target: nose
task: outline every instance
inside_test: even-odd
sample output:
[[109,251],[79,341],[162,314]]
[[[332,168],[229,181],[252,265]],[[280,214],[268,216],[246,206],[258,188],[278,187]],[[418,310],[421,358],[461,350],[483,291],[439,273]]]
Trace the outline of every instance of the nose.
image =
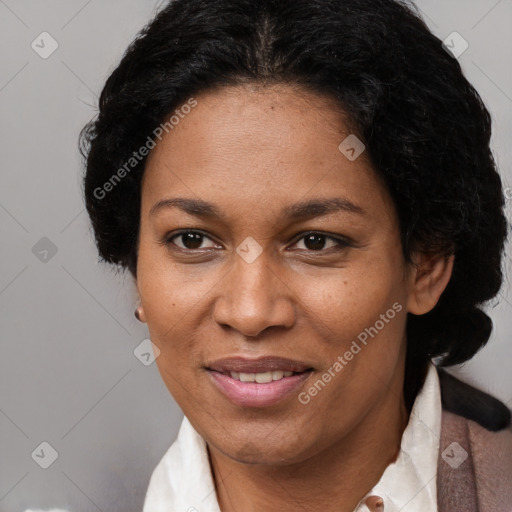
[[271,261],[272,257],[266,249],[254,261],[248,262],[237,254],[233,255],[232,267],[218,285],[217,294],[213,315],[214,319],[219,325],[235,329],[245,336],[250,337],[256,337],[266,329],[270,327],[278,327],[289,328],[295,323],[295,306],[297,302],[293,290],[293,283],[287,283],[283,272],[278,265]]

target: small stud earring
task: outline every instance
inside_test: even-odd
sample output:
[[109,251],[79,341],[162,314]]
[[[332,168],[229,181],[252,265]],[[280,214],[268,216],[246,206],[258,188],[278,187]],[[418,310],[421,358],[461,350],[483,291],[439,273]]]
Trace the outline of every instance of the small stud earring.
[[139,299],[138,304],[138,305],[134,312],[134,315],[136,319],[140,322],[142,322],[141,317],[141,309],[142,307]]

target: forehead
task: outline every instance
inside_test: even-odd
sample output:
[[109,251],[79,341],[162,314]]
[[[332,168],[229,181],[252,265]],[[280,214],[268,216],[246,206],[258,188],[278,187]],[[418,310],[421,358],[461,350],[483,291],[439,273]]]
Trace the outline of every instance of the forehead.
[[[352,131],[341,108],[333,99],[299,88],[280,84],[266,87],[250,85],[222,88],[195,95],[196,106],[180,118],[179,122],[157,144],[148,157],[143,184],[143,203],[153,202],[172,192],[205,198],[214,198],[219,201],[233,195],[246,200],[253,199],[257,202],[284,202],[304,198],[310,193],[315,196],[336,193],[357,195],[382,194],[381,186],[365,151],[356,160],[350,160],[340,149],[340,143],[350,137],[358,137]],[[146,211],[152,205],[145,204]]]
[[280,84],[266,87],[251,85],[224,87],[202,93],[195,97],[196,106],[180,118],[174,116],[176,124],[165,134],[162,142],[152,155],[174,150],[178,159],[186,151],[187,159],[209,158],[221,154],[225,149],[225,157],[236,156],[233,150],[254,155],[254,160],[258,159],[257,151],[261,149],[274,155],[287,155],[290,151],[299,158],[303,144],[310,155],[321,152],[325,142],[329,140],[339,141],[341,137],[349,135],[351,131],[344,123],[344,114],[336,103],[328,97],[316,95],[306,90],[286,85]]

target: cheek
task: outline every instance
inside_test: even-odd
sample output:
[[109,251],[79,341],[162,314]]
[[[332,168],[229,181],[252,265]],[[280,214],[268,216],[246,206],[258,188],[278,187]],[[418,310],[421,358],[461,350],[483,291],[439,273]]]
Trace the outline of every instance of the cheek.
[[307,307],[310,320],[316,327],[318,340],[317,349],[325,365],[319,372],[319,378],[325,377],[330,380],[329,391],[320,395],[315,401],[319,411],[323,408],[330,408],[337,404],[343,406],[338,409],[341,416],[348,410],[362,410],[369,401],[391,385],[391,379],[404,356],[406,312],[405,305],[405,289],[399,270],[386,268],[385,261],[382,265],[369,265],[340,271],[338,278],[327,279],[318,286],[308,299]]
[[336,396],[339,400],[365,403],[373,393],[378,393],[390,384],[390,379],[404,355],[406,315],[404,290],[400,280],[390,274],[368,272],[364,275],[358,275],[347,279],[347,292],[338,306],[338,315],[332,307],[330,316],[332,332],[344,332],[343,338],[331,355],[331,359],[340,361],[343,366],[342,376]]
[[151,246],[149,242],[141,242],[141,247],[139,252],[137,284],[144,307],[149,327],[160,333],[173,329],[179,329],[189,312],[207,296],[208,292],[219,277],[212,267],[212,271],[205,270],[202,266],[179,264],[173,263],[170,256],[164,248]]
[[[330,338],[338,336],[345,341],[352,339],[369,327],[374,325],[377,320],[391,308],[390,316],[395,317],[397,306],[392,310],[393,303],[399,303],[403,309],[406,295],[404,285],[396,269],[386,269],[375,265],[365,264],[345,269],[339,269],[336,274],[317,280],[313,283],[302,280],[302,288],[309,291],[303,295],[304,314],[309,315],[313,323],[317,319],[322,321],[316,323],[320,326],[324,325],[331,333]],[[393,322],[386,323],[386,328],[390,326]]]
[[[316,352],[321,355],[324,366],[318,370],[317,379],[329,381],[324,391],[318,392],[312,386],[305,390],[311,401],[311,410],[307,414],[313,424],[317,421],[311,411],[318,413],[318,418],[322,418],[324,410],[330,410],[333,418],[337,418],[340,425],[357,417],[378,397],[393,387],[394,376],[404,356],[406,312],[404,304],[404,291],[400,280],[389,272],[346,272],[339,280],[332,279],[325,282],[309,299],[308,312],[310,320],[315,326],[317,338]],[[336,420],[331,426],[318,428],[328,428],[336,432]]]

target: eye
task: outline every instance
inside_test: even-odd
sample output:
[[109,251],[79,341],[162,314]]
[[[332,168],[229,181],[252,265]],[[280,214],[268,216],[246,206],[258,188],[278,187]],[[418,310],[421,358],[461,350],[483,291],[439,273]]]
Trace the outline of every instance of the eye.
[[[189,231],[183,231],[165,239],[164,243],[168,245],[172,244],[183,250],[193,250],[209,248],[218,246],[214,242],[203,233],[199,231],[187,230]],[[205,240],[210,240],[213,244],[209,246],[201,246]]]
[[[179,249],[185,251],[191,251],[205,249],[218,248],[219,246],[203,232],[196,230],[185,230],[175,233],[171,236],[167,235],[160,243],[166,246],[174,246]],[[308,232],[295,242],[293,245],[303,244],[303,247],[298,247],[299,250],[303,250],[315,252],[326,252],[330,249],[337,250],[341,250],[352,245],[350,241],[345,239],[331,236],[318,232]],[[211,245],[202,245],[208,241]]]
[[[341,238],[334,237],[318,232],[309,232],[301,237],[294,245],[298,244],[302,242],[305,250],[317,252],[322,251],[326,251],[326,249],[341,249],[351,246],[350,242]],[[326,242],[330,242],[330,245],[326,246]]]

